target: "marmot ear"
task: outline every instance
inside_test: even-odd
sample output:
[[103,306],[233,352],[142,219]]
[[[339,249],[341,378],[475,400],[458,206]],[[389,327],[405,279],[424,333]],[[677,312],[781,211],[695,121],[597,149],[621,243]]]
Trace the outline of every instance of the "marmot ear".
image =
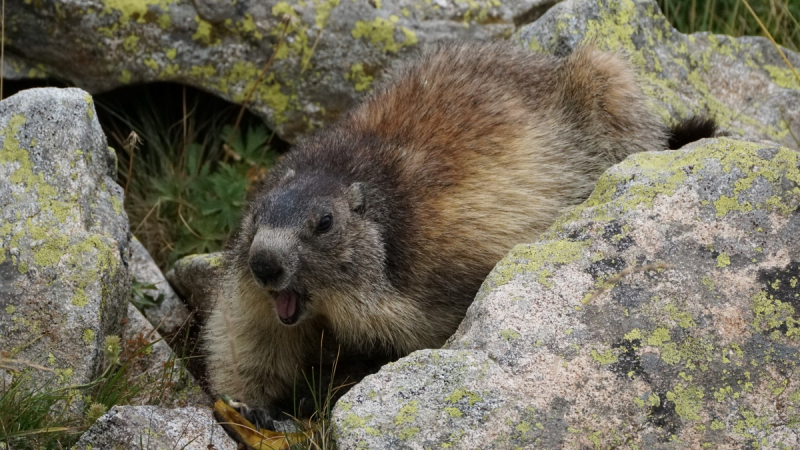
[[359,214],[363,214],[366,210],[366,191],[364,183],[354,182],[348,189],[347,196],[349,204],[351,210]]

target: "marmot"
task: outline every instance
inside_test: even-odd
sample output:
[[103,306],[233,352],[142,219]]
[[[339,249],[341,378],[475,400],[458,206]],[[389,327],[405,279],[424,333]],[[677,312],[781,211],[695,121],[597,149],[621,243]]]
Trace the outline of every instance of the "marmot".
[[[419,349],[440,347],[454,333],[488,272],[515,244],[534,241],[565,209],[586,200],[602,172],[632,153],[668,149],[669,132],[648,107],[629,64],[621,57],[585,47],[563,58],[517,49],[506,43],[450,43],[437,45],[419,58],[396,69],[376,91],[334,124],[298,144],[272,171],[250,203],[238,235],[228,251],[219,299],[204,333],[212,389],[255,407],[267,407],[292,394],[293,384],[305,384],[301,370],[318,360],[321,333],[336,339],[344,352],[363,352],[398,357]],[[701,120],[687,128],[714,130]]]

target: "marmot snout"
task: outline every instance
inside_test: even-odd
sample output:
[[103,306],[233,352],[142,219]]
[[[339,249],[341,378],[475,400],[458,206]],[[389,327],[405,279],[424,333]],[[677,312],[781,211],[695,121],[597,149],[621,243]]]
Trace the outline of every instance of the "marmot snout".
[[353,183],[347,186],[332,180],[324,184],[314,178],[308,179],[303,175],[296,177],[292,172],[260,200],[259,208],[252,213],[252,219],[257,229],[249,249],[248,264],[254,278],[274,300],[279,319],[286,325],[293,325],[315,310],[308,293],[321,291],[327,285],[346,285],[351,278],[359,276],[354,258],[360,257],[354,251],[365,246],[349,244],[347,234],[367,226],[361,215],[364,211],[364,192],[361,183]]

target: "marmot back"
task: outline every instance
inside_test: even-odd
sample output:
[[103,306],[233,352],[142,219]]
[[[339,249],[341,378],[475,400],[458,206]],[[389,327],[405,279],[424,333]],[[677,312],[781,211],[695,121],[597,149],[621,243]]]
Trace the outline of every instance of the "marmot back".
[[368,352],[397,357],[422,348],[439,347],[455,331],[482,282],[495,263],[517,243],[534,241],[564,209],[585,200],[602,172],[631,153],[667,149],[667,131],[648,108],[628,64],[620,57],[584,47],[563,59],[496,44],[440,44],[420,58],[397,69],[377,91],[332,126],[299,144],[272,172],[251,203],[236,241],[227,255],[225,282],[205,333],[213,389],[256,406],[268,406],[289,393],[301,370],[319,357],[319,338],[324,329],[349,353]]

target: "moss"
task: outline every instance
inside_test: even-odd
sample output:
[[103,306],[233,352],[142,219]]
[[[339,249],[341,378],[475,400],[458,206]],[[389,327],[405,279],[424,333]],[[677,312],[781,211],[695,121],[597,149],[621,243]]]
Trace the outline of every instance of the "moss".
[[615,363],[619,360],[619,356],[614,350],[610,349],[606,350],[603,354],[593,349],[591,352],[592,359],[596,362],[602,365],[606,365]]
[[753,210],[752,206],[747,202],[741,203],[734,197],[729,197],[722,195],[719,199],[713,202],[714,206],[717,210],[716,217],[724,217],[728,212],[733,211],[747,212]]
[[263,34],[259,31],[257,26],[251,14],[246,12],[241,22],[238,24],[237,29],[244,34],[252,36],[255,39],[259,41],[263,39]]
[[[404,27],[397,25],[399,18],[393,15],[388,20],[378,17],[371,21],[357,21],[351,33],[355,39],[359,39],[363,38],[368,39],[370,43],[380,48],[385,52],[396,52],[405,47],[411,46],[417,43],[417,38],[414,32]],[[400,30],[404,37],[402,41],[395,41],[395,31]]]
[[362,63],[356,63],[351,65],[348,74],[345,75],[345,78],[353,83],[355,92],[360,92],[369,89],[374,79],[375,78],[366,74]]
[[515,275],[522,273],[530,273],[539,275],[539,281],[546,286],[552,273],[544,265],[561,264],[568,264],[584,256],[590,244],[586,242],[554,241],[541,243],[518,245],[497,265],[490,275],[489,278],[498,286],[508,283]]
[[281,1],[274,4],[271,11],[274,17],[279,17],[283,15],[289,15],[287,16],[298,18],[297,14],[293,7],[286,1]]
[[315,0],[316,9],[315,22],[315,26],[320,30],[324,29],[330,16],[333,9],[338,5],[340,0]]
[[120,214],[122,211],[122,204],[121,200],[117,197],[112,195],[110,199],[112,206],[113,209],[115,213]]
[[35,251],[33,257],[36,264],[42,267],[51,267],[55,266],[66,252],[68,247],[68,237],[64,235],[60,236],[45,238],[45,242]]
[[90,345],[94,342],[95,337],[95,333],[94,330],[90,329],[86,329],[83,333],[82,337],[85,344]]
[[641,340],[643,337],[642,333],[640,329],[637,328],[632,330],[624,335],[624,339],[633,342],[631,341],[637,340]]
[[515,340],[520,338],[520,334],[516,331],[512,329],[504,329],[500,331],[501,338],[506,341],[510,341]]
[[[233,64],[227,72],[220,75],[217,87],[221,90],[230,92],[234,101],[240,103],[244,101],[248,93],[255,89],[254,96],[272,109],[275,115],[274,119],[277,124],[286,122],[285,113],[289,108],[291,97],[283,92],[281,84],[276,79],[274,73],[270,73],[257,84],[256,83],[261,72],[262,71],[249,61],[241,61]],[[193,68],[193,75],[203,78],[209,78],[216,73],[216,68],[208,66],[202,69]],[[236,85],[236,90],[231,88]]]
[[515,428],[516,431],[522,433],[527,433],[533,429],[531,425],[527,422],[523,421],[523,422],[519,423]]
[[208,265],[211,267],[218,267],[222,264],[223,258],[221,255],[214,255],[216,256],[208,257],[207,259]]
[[138,49],[139,37],[135,35],[129,35],[122,41],[122,45],[124,49],[130,53],[135,53]]
[[407,440],[412,438],[421,432],[420,427],[410,427],[403,429],[398,435],[398,437],[402,440]]
[[415,400],[409,403],[401,408],[399,412],[395,417],[395,426],[411,423],[416,420],[419,408],[419,401]]
[[162,29],[165,30],[169,29],[172,25],[172,20],[170,15],[168,14],[163,14],[158,17],[157,22],[158,26]]
[[773,82],[779,86],[789,89],[800,90],[800,82],[792,71],[785,67],[779,67],[772,65],[763,65],[762,67],[768,72]]
[[345,415],[343,423],[343,427],[350,429],[361,429],[365,427],[367,423],[371,420],[373,416],[371,415],[364,418],[352,413]]
[[699,414],[703,407],[702,400],[704,396],[703,390],[699,387],[693,386],[684,387],[683,385],[678,385],[666,393],[667,400],[674,403],[676,413],[683,419],[689,421],[694,421],[702,419]]
[[664,344],[665,342],[670,341],[670,334],[667,328],[662,327],[656,329],[652,332],[647,340],[647,345],[654,346],[658,347]]
[[786,336],[791,337],[800,337],[800,320],[795,319],[795,308],[790,304],[776,299],[765,291],[761,291],[753,297],[752,310],[755,316],[752,323],[753,327],[760,331],[767,331],[774,330],[780,327],[784,327]]
[[[84,95],[84,101],[86,102],[87,106],[87,115],[90,121],[94,118],[94,106],[92,97],[88,93]],[[35,139],[32,139],[31,145],[32,147],[36,145],[35,143]]]
[[668,313],[670,317],[673,321],[677,322],[680,327],[685,329],[697,327],[690,313],[684,311],[680,311],[674,304],[671,303],[664,306],[664,311]]
[[203,66],[192,66],[190,70],[190,74],[191,76],[201,80],[205,80],[217,75],[217,68],[208,64]]
[[452,418],[456,418],[461,417],[465,414],[459,409],[455,407],[445,407],[444,409],[447,414]]
[[192,40],[198,41],[207,46],[215,46],[220,44],[220,40],[213,31],[213,25],[198,16],[195,16],[195,20],[197,24],[197,28],[195,32],[192,36]]
[[468,405],[471,406],[483,399],[480,396],[473,392],[462,388],[458,388],[451,395],[445,398],[445,401],[455,404],[456,403],[463,398],[468,398]]
[[176,3],[178,0],[102,0],[104,7],[103,11],[106,15],[115,12],[121,13],[118,22],[121,24],[126,24],[131,20],[135,20],[140,23],[146,23],[145,14],[152,8],[158,8],[162,11],[167,11],[169,5]]
[[81,308],[86,307],[89,303],[89,299],[84,288],[75,288],[75,292],[72,298],[71,303],[75,306]]
[[144,65],[154,71],[158,71],[159,69],[159,65],[158,63],[155,59],[148,57],[144,59]]

